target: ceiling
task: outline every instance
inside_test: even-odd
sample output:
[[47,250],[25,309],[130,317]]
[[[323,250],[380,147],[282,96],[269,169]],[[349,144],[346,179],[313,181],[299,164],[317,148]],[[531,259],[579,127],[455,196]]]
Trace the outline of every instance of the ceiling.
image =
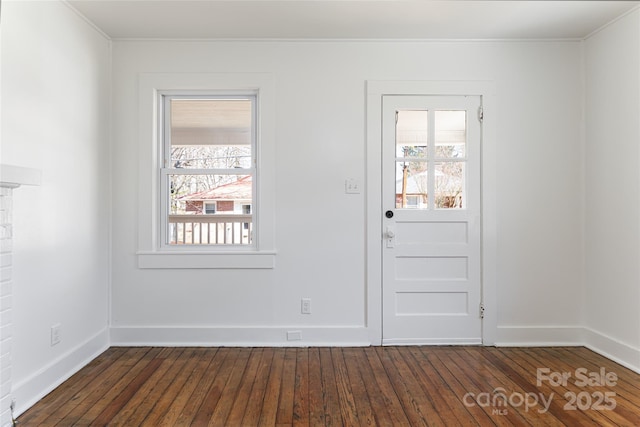
[[251,1],[239,0],[68,0],[66,1],[113,39],[148,38],[175,39],[581,39],[637,6],[639,1],[504,1],[462,0],[289,0],[285,1],[263,0]]

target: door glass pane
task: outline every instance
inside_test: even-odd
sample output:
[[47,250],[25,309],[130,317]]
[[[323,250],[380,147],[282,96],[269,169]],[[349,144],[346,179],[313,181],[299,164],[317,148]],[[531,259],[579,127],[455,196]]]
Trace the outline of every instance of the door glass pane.
[[396,157],[406,157],[427,158],[428,132],[428,111],[404,111],[397,111],[396,136]]
[[465,173],[466,162],[459,161],[457,162],[437,162],[435,165],[435,205],[436,209],[464,208],[466,203],[464,191]]
[[403,208],[412,209],[427,209],[428,205],[427,200],[428,179],[427,162],[411,161],[398,161],[396,164],[396,183],[395,206],[399,209]]
[[167,167],[174,168],[203,169],[251,168],[252,156],[252,100],[248,99],[172,99],[170,108],[171,114],[170,124],[171,142],[171,164]]
[[435,111],[435,154],[437,158],[464,158],[466,155],[466,111]]
[[396,135],[396,192],[395,196],[396,202],[396,208],[419,209],[427,209],[428,164],[426,161],[428,157],[428,136],[429,122],[427,110],[402,110],[397,112]]

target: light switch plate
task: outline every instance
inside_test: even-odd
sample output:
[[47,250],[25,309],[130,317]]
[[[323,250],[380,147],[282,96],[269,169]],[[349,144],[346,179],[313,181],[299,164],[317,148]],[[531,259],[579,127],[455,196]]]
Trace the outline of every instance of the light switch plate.
[[360,181],[357,179],[353,178],[349,178],[345,180],[345,193],[348,194],[358,194],[361,192],[361,188]]

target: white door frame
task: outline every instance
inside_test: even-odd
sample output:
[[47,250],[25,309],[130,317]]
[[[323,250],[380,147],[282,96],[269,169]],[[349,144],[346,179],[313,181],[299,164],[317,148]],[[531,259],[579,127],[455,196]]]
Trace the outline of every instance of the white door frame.
[[382,345],[382,148],[382,96],[388,95],[481,95],[484,114],[482,127],[480,160],[481,166],[481,297],[485,311],[482,328],[483,345],[490,346],[495,345],[497,334],[496,273],[496,148],[493,111],[494,83],[489,81],[368,81],[366,99],[366,266],[367,308],[366,325],[372,345]]

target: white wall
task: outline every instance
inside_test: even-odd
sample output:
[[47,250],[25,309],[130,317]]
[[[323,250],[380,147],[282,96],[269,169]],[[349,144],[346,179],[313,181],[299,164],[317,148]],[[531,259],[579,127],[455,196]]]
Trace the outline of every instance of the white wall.
[[640,370],[640,154],[640,11],[636,10],[588,39],[585,45],[586,83],[586,172],[585,186],[586,200],[586,295],[585,309],[588,344],[622,362]]
[[[61,2],[22,2],[2,1],[2,129],[1,162],[41,170],[43,184],[38,187],[23,187],[14,192],[13,343],[13,391],[19,413],[107,346],[109,262],[109,209],[110,203],[109,162],[110,42]],[[50,327],[60,323],[62,341],[56,346],[50,346]]]
[[[582,43],[566,42],[115,42],[110,71],[110,43],[61,3],[2,2],[2,162],[41,169],[44,185],[15,192],[14,292],[14,387],[20,410],[107,345],[109,278],[112,282],[111,330],[115,343],[285,343],[285,330],[303,330],[303,344],[364,343],[357,331],[366,325],[365,190],[359,195],[344,195],[344,179],[350,177],[365,181],[365,81],[370,80],[490,80],[496,86],[494,118],[497,176],[496,195],[498,340],[502,344],[587,343],[629,365],[639,367],[640,327],[638,273],[638,169],[640,38],[637,11]],[[271,270],[142,270],[137,268],[138,74],[152,72],[270,72],[275,80],[277,148],[276,183],[276,267]],[[62,323],[62,344],[49,346],[50,326]],[[300,315],[300,297],[312,297],[313,315]],[[109,128],[110,77],[113,81],[113,128]],[[109,230],[109,208],[114,222]]]
[[[114,115],[113,166],[113,279],[112,338],[121,343],[222,342],[285,343],[285,330],[302,329],[304,343],[357,342],[360,338],[355,329],[365,326],[365,191],[359,195],[344,195],[344,179],[350,176],[365,181],[365,81],[370,80],[491,80],[496,86],[494,120],[497,138],[497,188],[489,189],[497,195],[497,256],[498,342],[577,343],[581,340],[583,275],[582,96],[582,55],[580,42],[225,42],[115,41],[113,55]],[[250,72],[273,73],[275,84],[277,124],[276,219],[276,267],[272,270],[138,270],[136,256],[138,139],[138,74],[150,72]],[[313,315],[300,315],[300,297],[312,297]]]

